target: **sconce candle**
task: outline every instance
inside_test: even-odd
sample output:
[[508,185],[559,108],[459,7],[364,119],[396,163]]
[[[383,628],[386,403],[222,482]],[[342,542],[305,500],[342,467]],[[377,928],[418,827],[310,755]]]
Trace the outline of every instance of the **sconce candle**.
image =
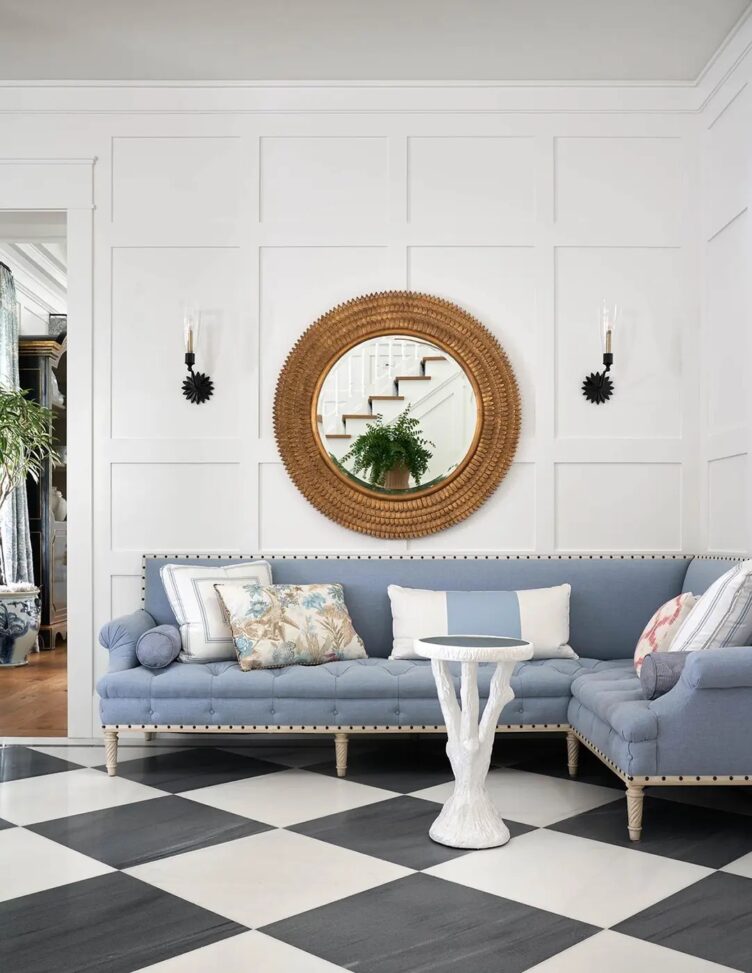
[[198,339],[200,319],[200,311],[191,308],[186,310],[184,317],[185,364],[189,373],[182,383],[182,390],[185,397],[194,404],[201,404],[210,398],[213,392],[213,382],[206,374],[199,372],[194,372],[195,355],[198,344]]
[[600,323],[603,352],[603,360],[604,368],[603,372],[594,372],[587,376],[582,385],[583,394],[588,401],[595,404],[601,404],[605,402],[612,396],[614,389],[613,381],[608,374],[613,364],[614,359],[613,350],[613,335],[618,313],[617,305],[609,306],[604,299],[601,304]]

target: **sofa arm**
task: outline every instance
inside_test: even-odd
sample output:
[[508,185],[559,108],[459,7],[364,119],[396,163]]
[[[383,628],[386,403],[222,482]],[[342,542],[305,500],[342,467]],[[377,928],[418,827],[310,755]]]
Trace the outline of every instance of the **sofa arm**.
[[677,684],[663,696],[648,704],[657,721],[657,755],[655,773],[665,775],[752,777],[752,748],[748,745],[752,734],[752,647],[735,647],[697,651],[690,654]]
[[752,647],[727,647],[729,648],[702,650],[690,653],[682,674],[682,680],[693,689],[715,689],[752,688]]
[[128,615],[122,616],[109,622],[101,629],[99,637],[100,644],[110,652],[109,672],[118,672],[137,667],[139,663],[136,654],[136,645],[141,635],[155,626],[156,622],[150,614],[144,610],[139,610]]

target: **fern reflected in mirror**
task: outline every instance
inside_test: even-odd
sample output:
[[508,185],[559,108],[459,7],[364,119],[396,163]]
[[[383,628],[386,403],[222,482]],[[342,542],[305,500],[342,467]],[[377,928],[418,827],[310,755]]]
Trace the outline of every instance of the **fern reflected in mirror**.
[[354,346],[333,364],[321,386],[317,402],[316,425],[321,446],[341,474],[373,492],[407,496],[439,484],[462,464],[473,442],[479,417],[473,386],[461,365],[447,351],[417,337],[397,334],[370,339]]

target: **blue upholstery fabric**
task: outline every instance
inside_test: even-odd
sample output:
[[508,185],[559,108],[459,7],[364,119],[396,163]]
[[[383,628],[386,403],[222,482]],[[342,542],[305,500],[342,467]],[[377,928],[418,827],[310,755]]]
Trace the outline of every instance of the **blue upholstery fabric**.
[[[309,667],[299,666],[242,672],[236,663],[226,662],[188,665],[178,662],[156,672],[141,666],[105,676],[98,682],[103,723],[133,723],[313,725],[380,725],[443,724],[430,663],[424,661],[365,659]],[[594,660],[539,660],[518,664],[511,683],[516,696],[503,710],[499,723],[565,723],[572,679],[584,669],[594,671],[615,665]],[[479,666],[479,692],[482,700],[486,700],[493,666]],[[452,667],[455,684],[459,687],[459,667]]]
[[[414,558],[328,559],[269,557],[274,583],[338,582],[344,585],[345,599],[356,630],[364,640],[368,656],[386,658],[392,650],[391,612],[387,592],[387,584],[442,590],[512,590],[571,583],[570,620],[570,645],[580,657],[602,659],[631,657],[644,626],[658,607],[681,591],[689,558],[641,559],[600,558],[586,559],[425,559]],[[166,560],[146,558],[145,607],[158,624],[176,624],[158,574]],[[176,557],[170,562],[219,565],[238,562],[227,558],[188,559]]]
[[598,671],[589,675],[580,674],[573,680],[568,722],[592,743],[625,773],[632,775],[721,775],[752,775],[752,747],[748,744],[752,734],[752,651],[747,648],[727,648],[691,653],[674,688],[656,700],[645,699],[633,667],[625,661],[622,671]]
[[[372,658],[313,667],[291,667],[242,673],[236,663],[172,664],[158,671],[139,666],[135,650],[139,636],[157,623],[175,624],[158,576],[163,560],[146,559],[146,610],[113,621],[102,630],[100,640],[110,651],[110,672],[98,682],[103,723],[129,724],[326,726],[331,725],[439,725],[443,723],[428,662],[386,660],[391,648],[391,617],[386,590],[387,583],[445,590],[510,590],[567,583],[572,585],[570,641],[580,660],[535,660],[517,666],[511,684],[516,696],[503,710],[499,723],[548,725],[568,722],[628,775],[752,775],[752,648],[731,648],[692,653],[676,686],[658,700],[645,700],[631,660],[637,639],[654,610],[683,589],[700,593],[735,562],[729,559],[689,562],[682,558],[649,560],[608,559],[556,560],[448,559],[272,559],[275,582],[335,581],[342,583],[354,623]],[[482,702],[486,700],[492,667],[480,666],[479,687]],[[213,557],[202,563],[227,563]]]
[[644,698],[649,699],[656,699],[672,689],[681,677],[681,673],[689,656],[688,652],[650,652],[644,657],[639,674],[640,683]]
[[132,668],[139,665],[136,653],[137,644],[140,636],[155,626],[155,620],[147,611],[139,610],[134,613],[116,618],[105,625],[100,632],[99,639],[101,645],[109,650],[109,672],[113,673]]
[[721,649],[712,649],[690,653],[685,668],[687,685],[696,689],[719,688],[752,688],[752,647],[743,647],[728,647]]
[[690,563],[687,570],[682,588],[682,592],[690,592],[700,596],[720,577],[739,563],[739,558],[693,558]]
[[163,668],[176,660],[180,653],[182,645],[180,631],[177,626],[167,625],[160,625],[148,630],[139,637],[136,648],[136,653],[139,663],[148,668]]

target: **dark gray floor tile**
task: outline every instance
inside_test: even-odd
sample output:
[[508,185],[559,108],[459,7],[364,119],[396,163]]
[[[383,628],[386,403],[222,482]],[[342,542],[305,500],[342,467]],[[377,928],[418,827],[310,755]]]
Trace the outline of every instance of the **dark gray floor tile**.
[[361,973],[494,973],[519,973],[597,932],[597,928],[424,874],[415,874],[351,897],[264,927],[261,931],[348,969],[356,969]]
[[243,932],[244,927],[119,872],[115,872],[0,903],[0,969],[6,973],[127,973]]
[[569,774],[565,741],[563,737],[555,752],[542,750],[535,754],[530,754],[515,762],[506,761],[505,765],[521,770],[569,780],[609,787],[624,791],[626,786],[609,768],[585,747],[580,747],[578,774],[573,779]]
[[[445,750],[445,740],[419,740],[406,736],[387,740],[377,749],[368,746],[359,748],[358,741],[351,739],[348,758],[347,779],[401,793],[407,793],[452,780],[453,775]],[[336,763],[332,760],[310,766],[305,769],[336,777]]]
[[701,786],[685,785],[683,786],[649,788],[647,792],[653,797],[671,801],[752,816],[752,786],[736,785],[721,786],[715,785]]
[[154,787],[171,793],[175,793],[280,771],[284,768],[280,765],[221,749],[209,748],[194,748],[189,750],[176,751],[127,761],[118,765],[118,776]]
[[496,734],[493,749],[491,762],[493,766],[511,766],[523,761],[546,760],[553,764],[563,765],[566,773],[567,754],[565,733],[527,732],[522,733],[502,732]]
[[752,879],[717,872],[613,927],[619,932],[748,973],[752,973],[752,934],[750,923],[752,912]]
[[2,830],[16,826],[12,824],[12,823],[0,818],[0,830]]
[[[466,850],[454,849],[435,843],[429,838],[428,831],[441,809],[440,804],[404,795],[392,799],[320,818],[287,829],[339,846],[414,869],[421,870],[466,854]],[[529,826],[506,821],[513,837],[534,829]]]
[[612,802],[549,826],[550,830],[593,839],[624,847],[713,868],[720,868],[752,851],[752,822],[745,816],[647,797],[644,801],[644,812],[642,838],[639,842],[631,842],[628,835],[626,800]]
[[0,747],[0,782],[15,780],[72,770],[80,769],[80,765],[21,746]]
[[147,862],[269,830],[269,826],[243,817],[175,796],[168,796],[54,820],[30,826],[30,830],[114,867],[123,869]]

